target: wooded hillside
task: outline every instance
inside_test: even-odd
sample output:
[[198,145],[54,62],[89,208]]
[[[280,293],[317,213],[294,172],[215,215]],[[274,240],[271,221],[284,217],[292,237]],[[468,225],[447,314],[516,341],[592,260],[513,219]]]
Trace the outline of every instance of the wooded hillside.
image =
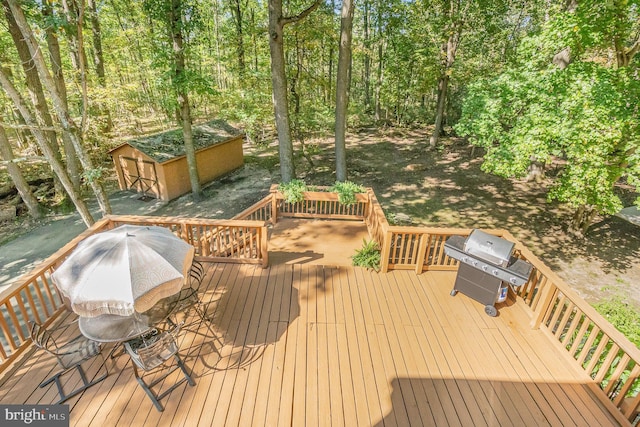
[[3,14],[0,35],[0,145],[3,165],[32,216],[38,216],[45,207],[28,185],[24,167],[30,160],[45,161],[48,175],[54,176],[58,198],[73,204],[87,224],[94,222],[82,196],[86,188],[96,197],[104,214],[111,210],[102,184],[109,167],[107,152],[123,136],[133,136],[148,130],[148,122],[158,128],[181,127],[195,199],[199,194],[191,124],[221,118],[241,127],[252,144],[278,140],[281,177],[284,182],[296,177],[296,160],[312,155],[313,146],[304,143],[315,134],[335,134],[336,180],[348,180],[349,153],[344,148],[344,129],[365,126],[409,126],[430,128],[430,148],[438,149],[441,135],[454,132],[483,149],[486,171],[504,176],[529,176],[532,180],[554,167],[554,184],[547,197],[566,203],[575,211],[571,229],[583,233],[598,214],[613,214],[623,206],[615,190],[618,184],[640,189],[640,82],[637,53],[640,48],[640,2],[636,0],[384,0],[345,1],[279,0],[70,0],[54,1],[0,0]]

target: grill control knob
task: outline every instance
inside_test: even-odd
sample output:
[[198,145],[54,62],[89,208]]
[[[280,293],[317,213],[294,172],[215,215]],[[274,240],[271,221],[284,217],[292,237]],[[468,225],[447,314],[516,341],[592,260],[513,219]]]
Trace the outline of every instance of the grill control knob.
[[461,260],[463,263],[467,263],[468,262],[468,258],[467,256],[463,256],[461,259]]
[[511,277],[509,280],[509,282],[515,285],[517,281],[518,280],[514,277]]
[[500,272],[496,269],[495,268],[492,272],[493,275],[497,276],[499,273]]
[[477,266],[478,262],[477,260],[473,260],[472,263],[473,266]]
[[483,265],[482,268],[482,270],[486,272],[488,270],[488,266],[487,265]]

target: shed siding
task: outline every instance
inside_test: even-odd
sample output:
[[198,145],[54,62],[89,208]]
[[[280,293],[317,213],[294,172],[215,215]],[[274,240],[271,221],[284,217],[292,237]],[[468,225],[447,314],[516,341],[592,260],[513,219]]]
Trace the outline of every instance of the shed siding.
[[[114,163],[120,188],[124,190],[129,188],[126,176],[130,176],[137,171],[126,168],[123,171],[121,159],[125,157],[137,159],[138,169],[144,179],[152,179],[154,168],[157,178],[157,185],[149,192],[162,200],[168,201],[176,198],[191,191],[187,162],[185,156],[181,156],[163,163],[154,162],[151,157],[130,145],[126,144],[116,149],[111,152]],[[205,184],[242,166],[244,161],[242,145],[244,138],[242,134],[227,141],[221,142],[197,151],[196,158],[198,168],[200,183]],[[137,184],[133,189],[138,191],[143,189]],[[153,162],[153,167],[145,162]]]

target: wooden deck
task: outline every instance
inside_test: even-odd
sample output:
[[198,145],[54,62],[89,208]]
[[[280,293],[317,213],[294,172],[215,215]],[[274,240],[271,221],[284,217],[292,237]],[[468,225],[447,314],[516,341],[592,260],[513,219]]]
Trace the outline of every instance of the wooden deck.
[[[203,296],[213,321],[195,325],[181,336],[181,352],[196,381],[196,387],[182,386],[163,401],[167,409],[160,414],[136,383],[127,355],[109,362],[110,377],[70,401],[72,426],[101,425],[193,426],[197,425],[244,426],[380,426],[417,425],[556,426],[619,425],[592,391],[594,386],[541,331],[530,330],[525,308],[512,301],[498,305],[499,317],[486,317],[483,306],[461,294],[450,297],[455,272],[431,272],[418,275],[408,270],[382,274],[351,267],[280,263],[264,270],[259,266],[235,264],[208,264]],[[27,352],[0,384],[0,403],[51,403],[57,398],[54,386],[41,389],[37,385],[55,369],[53,359],[36,350]],[[95,375],[97,366],[94,362],[88,371]]]

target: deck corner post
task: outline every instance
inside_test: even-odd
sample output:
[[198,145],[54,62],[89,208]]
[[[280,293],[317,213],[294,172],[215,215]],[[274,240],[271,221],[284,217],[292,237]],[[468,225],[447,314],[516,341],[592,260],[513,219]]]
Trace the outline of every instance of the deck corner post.
[[384,234],[384,241],[382,242],[381,255],[381,272],[386,273],[389,269],[389,265],[390,251],[392,236],[392,232],[389,231]]

